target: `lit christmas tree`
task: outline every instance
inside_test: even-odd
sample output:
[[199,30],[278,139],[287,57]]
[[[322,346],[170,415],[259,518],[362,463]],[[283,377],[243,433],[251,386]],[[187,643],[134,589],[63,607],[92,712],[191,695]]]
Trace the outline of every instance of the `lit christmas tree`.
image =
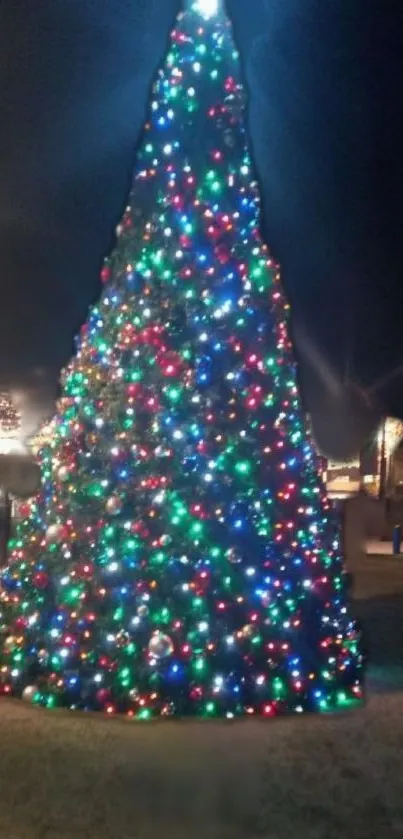
[[176,22],[166,60],[154,87],[150,115],[139,154],[131,199],[118,230],[118,246],[102,270],[103,292],[81,333],[76,354],[62,377],[63,392],[53,424],[52,436],[40,453],[43,481],[40,496],[28,505],[3,578],[3,645],[1,677],[4,690],[44,705],[122,712],[139,719],[174,715],[233,716],[336,709],[360,700],[362,668],[357,632],[347,613],[345,584],[335,527],[300,404],[279,273],[259,234],[259,190],[254,178],[245,119],[245,97],[230,25],[216,0],[190,0]]
[[12,400],[7,392],[0,392],[0,454],[9,454],[19,447],[19,434],[21,426],[21,418],[19,413],[15,407]]
[[19,414],[7,393],[1,391],[0,396],[0,434],[14,434],[19,431],[21,423],[21,419]]

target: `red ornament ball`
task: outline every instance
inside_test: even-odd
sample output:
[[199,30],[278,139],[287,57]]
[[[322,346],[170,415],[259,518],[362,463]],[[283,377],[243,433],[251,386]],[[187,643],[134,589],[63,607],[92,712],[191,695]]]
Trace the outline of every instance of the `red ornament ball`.
[[15,627],[16,631],[22,631],[27,627],[27,623],[26,619],[20,616],[15,621]]
[[36,588],[40,590],[46,589],[49,583],[49,578],[47,573],[43,571],[39,571],[35,573],[33,579],[33,583]]
[[230,254],[227,247],[224,245],[217,245],[215,249],[215,254],[218,260],[222,265],[226,264],[229,260],[230,258]]
[[83,561],[77,566],[76,571],[77,577],[81,579],[87,579],[92,577],[94,572],[94,564],[89,561]]
[[183,364],[181,357],[176,352],[170,351],[165,352],[163,351],[157,354],[157,362],[161,368],[163,374],[167,377],[175,377],[179,374]]
[[111,274],[111,272],[109,266],[104,266],[101,271],[101,279],[102,283],[106,283],[110,280]]
[[102,705],[106,704],[106,702],[108,702],[110,698],[110,693],[109,689],[105,688],[100,688],[96,693],[96,699],[99,704]]
[[19,507],[19,513],[21,517],[25,519],[29,517],[31,513],[31,505],[28,503],[22,503]]
[[190,237],[183,233],[180,237],[180,244],[182,248],[187,249],[191,247],[192,245],[192,241]]

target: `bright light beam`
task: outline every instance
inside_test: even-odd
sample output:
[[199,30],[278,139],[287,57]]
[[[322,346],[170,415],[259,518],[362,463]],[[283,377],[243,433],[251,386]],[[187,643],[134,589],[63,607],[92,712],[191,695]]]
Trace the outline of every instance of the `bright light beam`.
[[219,10],[219,6],[221,5],[221,0],[191,0],[191,7],[196,11],[202,14],[206,18],[210,18],[217,14]]

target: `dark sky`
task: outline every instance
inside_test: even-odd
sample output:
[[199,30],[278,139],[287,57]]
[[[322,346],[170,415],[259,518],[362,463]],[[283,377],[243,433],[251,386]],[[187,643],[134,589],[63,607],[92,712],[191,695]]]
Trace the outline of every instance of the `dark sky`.
[[[301,335],[300,357],[307,340],[342,377],[347,369],[365,386],[403,361],[403,6],[400,0],[228,0],[251,93],[250,125],[264,199],[264,233],[273,253],[282,263],[285,288],[293,306],[295,332]],[[56,388],[59,368],[71,354],[73,337],[100,290],[98,278],[101,259],[113,243],[113,231],[126,202],[134,156],[146,110],[150,81],[165,52],[168,33],[179,5],[178,0],[22,0],[0,4],[0,380],[5,384],[28,388],[42,400]],[[306,400],[317,409],[322,404],[323,387],[308,363],[302,364]],[[380,394],[385,411],[403,414],[403,377]]]

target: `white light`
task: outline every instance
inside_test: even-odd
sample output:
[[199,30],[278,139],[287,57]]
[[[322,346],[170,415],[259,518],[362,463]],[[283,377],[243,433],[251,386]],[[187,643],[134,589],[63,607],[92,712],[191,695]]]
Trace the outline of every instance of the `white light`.
[[117,562],[113,562],[108,565],[108,571],[112,573],[114,573],[119,570],[119,565]]
[[196,11],[197,11],[207,18],[208,18],[218,13],[218,0],[196,0],[193,4]]

